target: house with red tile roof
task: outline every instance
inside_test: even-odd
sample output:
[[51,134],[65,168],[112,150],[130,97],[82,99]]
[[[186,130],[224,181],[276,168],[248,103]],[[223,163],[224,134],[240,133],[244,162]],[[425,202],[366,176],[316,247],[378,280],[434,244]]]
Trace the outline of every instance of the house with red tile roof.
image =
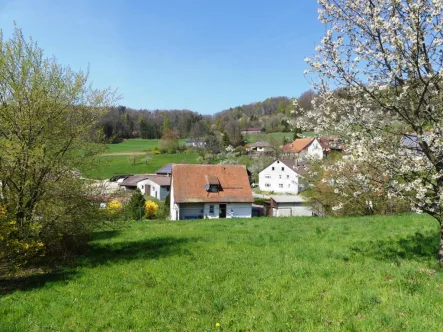
[[312,158],[323,159],[324,155],[324,149],[322,145],[317,138],[299,138],[290,143],[283,146],[283,152],[287,155],[293,155],[299,157],[308,157]]
[[228,218],[250,218],[252,213],[252,204],[254,201],[246,168],[241,165],[201,165],[173,164],[172,169],[170,203],[170,220]]

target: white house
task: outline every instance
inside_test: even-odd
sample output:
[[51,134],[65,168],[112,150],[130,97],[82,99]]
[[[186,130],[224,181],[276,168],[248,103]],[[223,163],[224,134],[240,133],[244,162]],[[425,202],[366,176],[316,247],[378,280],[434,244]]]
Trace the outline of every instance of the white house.
[[300,183],[301,174],[306,173],[305,165],[296,160],[277,160],[259,172],[259,189],[263,191],[279,193],[286,193],[297,194],[304,188]]
[[283,146],[283,152],[287,155],[293,155],[299,157],[304,157],[320,159],[324,159],[324,149],[322,145],[318,139],[314,138],[300,138],[295,140],[291,143],[289,143]]
[[252,208],[253,198],[250,186],[247,172],[245,167],[240,165],[201,165],[175,164],[172,168],[171,188],[170,199],[170,216],[171,220],[215,218],[250,218],[252,214]]
[[171,177],[166,175],[152,175],[147,178],[137,182],[137,186],[143,194],[154,197],[160,200],[164,200],[169,193],[170,189]]

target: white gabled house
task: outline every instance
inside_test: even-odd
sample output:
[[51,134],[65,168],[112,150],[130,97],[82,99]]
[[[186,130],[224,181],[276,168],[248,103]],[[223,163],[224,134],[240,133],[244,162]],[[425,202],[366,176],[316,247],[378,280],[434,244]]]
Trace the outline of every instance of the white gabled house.
[[300,182],[301,175],[307,172],[306,171],[305,165],[296,160],[277,160],[259,172],[259,189],[263,191],[279,193],[286,193],[297,194],[304,189]]
[[282,149],[284,154],[299,157],[322,159],[324,158],[325,150],[321,143],[318,139],[314,138],[300,138],[295,140],[291,143],[284,145]]
[[177,164],[172,167],[171,189],[170,198],[170,220],[198,219],[231,218],[251,218],[252,212],[252,203],[254,202],[246,168],[240,165],[199,165]]
[[147,178],[137,182],[137,188],[139,188],[142,194],[146,195],[151,196],[160,200],[165,200],[168,194],[169,195],[171,178],[169,176],[159,175],[152,175]]

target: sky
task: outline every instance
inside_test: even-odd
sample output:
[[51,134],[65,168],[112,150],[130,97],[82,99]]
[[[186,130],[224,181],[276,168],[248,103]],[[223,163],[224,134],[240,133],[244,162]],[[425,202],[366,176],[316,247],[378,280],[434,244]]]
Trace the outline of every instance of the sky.
[[324,32],[324,28],[318,20],[317,5],[315,0],[131,0],[62,0],[0,0],[0,27],[6,39],[11,35],[14,20],[25,36],[30,36],[44,49],[46,56],[55,56],[61,64],[68,65],[77,70],[90,68],[90,78],[96,88],[116,87],[122,98],[118,103],[135,109],[188,109],[204,114],[212,114],[228,108],[264,100],[269,97],[281,96],[296,97],[311,87],[302,72],[307,68],[303,58],[312,55]]

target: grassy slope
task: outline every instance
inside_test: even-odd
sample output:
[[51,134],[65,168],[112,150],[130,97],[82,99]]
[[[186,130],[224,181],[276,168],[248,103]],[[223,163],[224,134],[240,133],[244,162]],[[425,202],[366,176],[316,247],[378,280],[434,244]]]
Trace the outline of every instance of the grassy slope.
[[409,216],[335,219],[302,218],[298,219],[269,219],[143,223],[131,223],[123,230],[97,233],[90,254],[79,261],[79,265],[48,282],[4,295],[0,299],[0,330],[34,331],[41,330],[184,330],[193,331],[216,330],[215,323],[220,323],[220,330],[266,331],[285,330],[387,330],[413,330],[434,331],[443,330],[443,270],[437,266],[435,258],[438,243],[436,223],[426,216],[408,215]]
[[85,177],[95,179],[107,179],[114,175],[129,174],[135,174],[150,173],[154,172],[163,166],[168,163],[196,163],[197,153],[193,153],[189,154],[157,154],[159,155],[152,154],[149,156],[153,159],[146,165],[142,158],[146,157],[142,155],[136,156],[136,164],[132,165],[129,160],[130,156],[126,155],[110,156],[104,156],[100,157],[101,167],[95,169],[82,172]]
[[[128,139],[120,143],[112,144],[108,144],[108,149],[107,153],[137,152],[150,151],[154,149],[154,147],[159,147],[161,139]],[[181,139],[179,144],[183,145],[188,139]]]

